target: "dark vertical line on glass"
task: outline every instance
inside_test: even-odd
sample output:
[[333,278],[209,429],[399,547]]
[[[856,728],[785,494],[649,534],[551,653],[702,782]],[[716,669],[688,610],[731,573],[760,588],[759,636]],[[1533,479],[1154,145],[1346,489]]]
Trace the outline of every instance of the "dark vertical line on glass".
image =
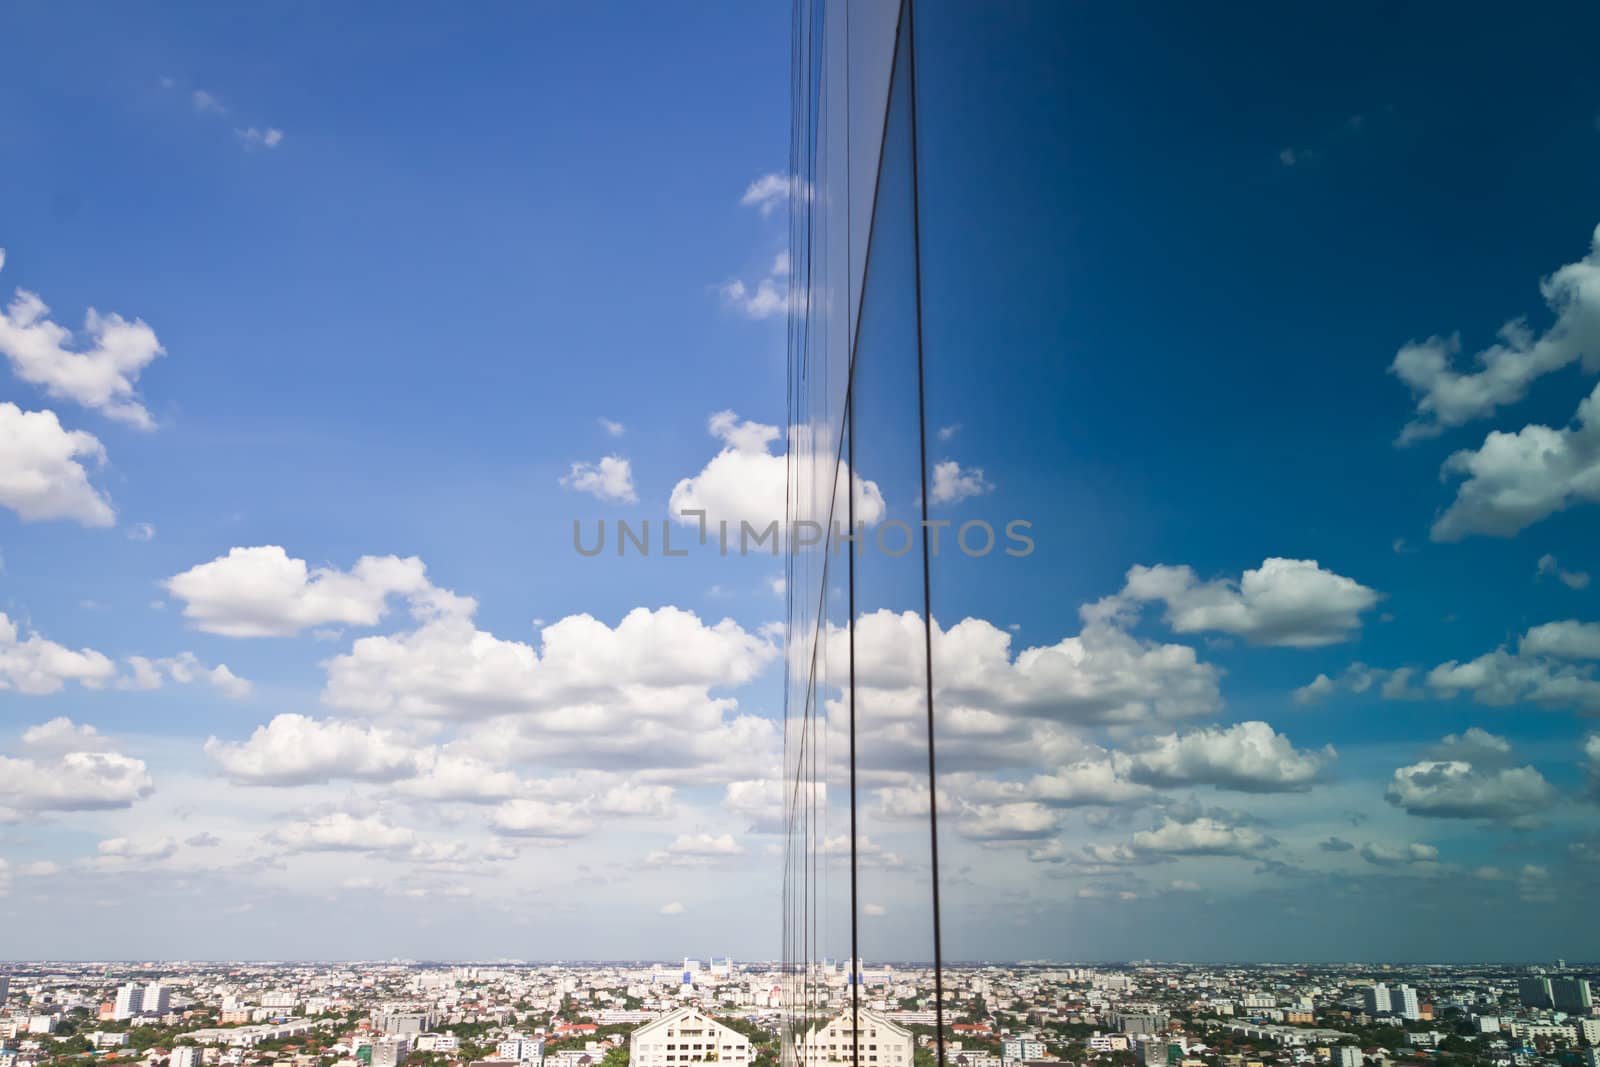
[[920,234],[920,189],[916,60],[915,0],[903,0],[908,70],[913,266],[921,492],[924,649],[926,658],[925,692],[928,738],[929,820],[937,1058],[940,1067],[946,1062],[942,967],[942,941],[940,907],[933,666],[932,652],[931,569],[928,520],[929,516],[923,306]]
[[[848,639],[850,836],[850,935],[851,939],[850,982],[852,1014],[852,1067],[861,1067],[859,1037],[860,962],[858,912],[857,743],[856,737],[855,576],[855,544],[851,541],[846,543],[848,554]],[[845,415],[848,440],[848,460],[846,479],[848,497],[847,520],[852,537],[855,533],[854,504],[854,398],[847,398]]]
[[[793,951],[792,927],[793,911],[792,900],[794,831],[792,806],[785,805],[785,842],[780,924],[782,959],[781,976],[786,999],[781,1014],[784,1037],[789,1037],[789,1002],[793,991],[792,971]],[[791,174],[798,163],[798,127],[800,116],[800,29],[804,0],[793,0],[791,7],[791,132],[789,150],[789,167]],[[792,313],[786,323],[788,363],[786,378],[786,415],[792,420],[796,404],[795,391],[797,335]],[[784,733],[784,769],[787,776],[792,682],[789,657],[785,656],[783,725]],[[786,518],[793,506],[794,463],[792,454],[786,457]],[[785,648],[792,639],[795,630],[794,597],[790,592],[786,599]],[[789,238],[792,247],[797,243],[796,204],[789,204]],[[794,568],[792,555],[785,555],[786,592],[793,587]],[[793,1040],[786,1040],[780,1047],[781,1058],[793,1062],[789,1050]]]
[[[860,973],[857,804],[856,631],[855,544],[847,539],[847,614],[848,636],[850,840],[850,983],[852,1018],[852,1050],[851,1067],[861,1067],[859,1035],[859,977]],[[843,52],[845,137],[845,267],[847,327],[854,325],[856,310],[850,299],[850,275],[853,268],[853,197],[848,194],[853,181],[852,138],[850,134],[852,87],[850,53],[849,10],[845,7]],[[853,394],[854,351],[846,352],[845,429],[848,453],[846,468],[847,520],[851,538],[855,535],[854,480],[855,410]]]

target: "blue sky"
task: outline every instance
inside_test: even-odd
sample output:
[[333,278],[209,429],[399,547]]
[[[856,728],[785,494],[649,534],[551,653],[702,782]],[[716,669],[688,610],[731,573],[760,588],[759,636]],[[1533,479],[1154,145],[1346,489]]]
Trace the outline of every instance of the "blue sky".
[[[82,352],[87,309],[143,322],[162,349],[110,400],[13,311],[1,340],[11,468],[43,479],[0,486],[1,609],[17,628],[0,693],[0,914],[29,921],[19,956],[613,956],[777,953],[775,809],[783,604],[773,559],[583,559],[571,550],[572,520],[663,519],[672,500],[752,516],[782,487],[785,380],[786,287],[789,24],[783,7],[386,9],[381,18],[312,8],[71,12],[37,4],[14,11],[0,85],[0,293],[36,293]],[[1035,557],[942,562],[934,616],[1009,640],[1008,659],[971,645],[971,685],[948,701],[1006,719],[996,744],[954,734],[948,784],[952,954],[1067,957],[1586,955],[1576,902],[1595,887],[1592,619],[1595,513],[1586,438],[1564,438],[1562,472],[1512,465],[1477,482],[1548,500],[1557,473],[1571,491],[1551,513],[1510,527],[1499,502],[1440,528],[1467,477],[1440,467],[1498,432],[1568,428],[1600,359],[1600,289],[1584,267],[1599,219],[1600,86],[1586,71],[1585,34],[1547,12],[1450,22],[1376,7],[1345,14],[1071,12],[1024,4],[973,17],[930,3],[919,44],[927,347],[930,461],[958,464],[939,514],[1033,521]],[[1391,369],[1403,345],[1460,333],[1459,373],[1514,319],[1544,338],[1564,306],[1568,361],[1400,446],[1423,397]],[[894,747],[872,771],[871,955],[921,955],[923,843],[895,810]],[[916,488],[904,480],[909,409],[887,402],[863,437],[860,465],[892,518],[914,514]],[[1067,641],[1086,658],[1023,709],[1018,652]],[[1519,920],[1466,950],[1420,908],[1448,883],[1463,922],[1494,911]],[[186,923],[128,928],[117,901],[185,902]],[[1460,763],[1462,780],[1396,794],[1399,770]],[[1517,652],[1525,633],[1550,622],[1572,646],[1556,656]],[[1069,803],[1030,781],[1081,775],[1099,784]],[[916,586],[885,570],[883,606],[907,608]],[[1429,674],[1504,649],[1451,688]],[[1574,288],[1550,307],[1539,284],[1569,264]],[[1527,670],[1572,687],[1533,701]],[[1142,710],[1118,722],[1103,709],[1129,693]],[[1536,361],[1530,339],[1504,365]]]
[[[515,583],[524,605],[487,608],[517,625],[578,610],[616,612],[635,602],[619,588],[538,558],[564,548],[577,503],[554,484],[569,463],[614,446],[596,417],[622,418],[652,446],[634,459],[637,480],[660,493],[706,452],[705,416],[728,407],[774,422],[782,402],[781,326],[727,315],[715,295],[724,280],[765,270],[783,241],[782,220],[737,205],[745,186],[786,156],[787,49],[780,15],[705,11],[703,23],[667,21],[617,36],[609,16],[547,11],[532,24],[504,25],[504,10],[476,25],[440,26],[438,13],[401,14],[381,26],[326,21],[316,12],[217,21],[195,12],[164,26],[97,26],[89,40],[63,36],[39,8],[33,66],[12,66],[5,123],[11,149],[36,161],[5,176],[8,199],[51,209],[10,213],[5,282],[38,291],[69,326],[90,306],[139,316],[155,328],[169,355],[149,370],[151,413],[169,432],[139,434],[100,424],[112,461],[104,477],[122,518],[155,522],[163,536],[136,548],[58,528],[21,529],[8,547],[13,583],[49,576],[50,602],[29,605],[42,629],[82,598],[148,600],[163,569],[238,542],[317,540],[327,561],[373,552],[421,555],[463,585]],[[278,149],[245,150],[233,131],[248,124],[286,131]],[[115,616],[92,622],[94,638],[144,630],[151,622]],[[670,79],[677,87],[670,115],[658,112],[642,88]],[[91,55],[96,75],[65,91],[62,69]],[[718,57],[715,70],[685,79],[690,50]],[[211,92],[229,113],[197,113],[190,95]],[[87,573],[87,549],[121,557]],[[390,527],[394,546],[367,544]],[[517,46],[482,52],[495,37]]]
[[[149,761],[208,774],[195,743],[210,735],[241,738],[280,709],[315,710],[330,645],[310,639],[239,641],[196,632],[163,597],[162,580],[239,546],[284,545],[290,556],[347,570],[362,555],[420,556],[439,584],[480,595],[483,626],[532,638],[533,623],[586,611],[613,622],[634,606],[677,603],[714,621],[734,612],[753,627],[782,616],[768,583],[780,567],[754,565],[731,582],[711,561],[626,568],[573,555],[572,519],[664,513],[667,491],[717,452],[705,420],[723,408],[769,423],[782,421],[782,316],[753,320],[719,294],[735,278],[757,285],[784,246],[786,213],[739,203],[749,185],[787,160],[788,14],[730,4],[671,15],[578,9],[387,12],[379,22],[318,11],[109,13],[87,23],[42,4],[13,13],[0,122],[7,166],[4,283],[40,294],[57,322],[76,330],[89,307],[148,322],[165,350],[138,382],[156,429],[138,431],[8,376],[3,398],[97,436],[108,458],[92,479],[117,512],[113,529],[4,516],[6,612],[26,629],[113,657],[191,652],[254,682],[253,697],[233,705],[196,688],[3,696],[7,734],[62,714],[165,754]],[[68,863],[104,835],[78,817],[48,816],[6,829],[8,861]],[[643,504],[628,511],[559,486],[571,463],[626,453]],[[29,952],[79,954],[62,913]],[[201,951],[176,941],[122,946],[118,951]],[[765,715],[779,712],[771,685],[749,699]],[[580,952],[584,944],[531,945],[518,954]],[[281,130],[279,144],[250,143],[248,130]],[[241,936],[234,951],[260,954],[260,941]],[[19,886],[6,907],[32,907]],[[640,951],[624,936],[610,950]],[[625,425],[614,438],[599,419]]]

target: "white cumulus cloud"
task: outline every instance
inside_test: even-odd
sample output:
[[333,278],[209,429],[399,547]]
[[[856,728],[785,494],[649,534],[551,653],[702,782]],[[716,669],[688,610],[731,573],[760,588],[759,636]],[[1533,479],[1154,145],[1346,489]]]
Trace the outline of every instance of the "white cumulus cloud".
[[965,499],[991,492],[995,488],[986,478],[982,468],[963,468],[956,460],[946,460],[936,464],[933,471],[933,481],[930,490],[930,501],[935,504],[953,504]]
[[100,688],[112,681],[116,673],[114,663],[100,652],[87,648],[74,650],[32,632],[24,636],[17,624],[0,612],[0,690],[11,689],[29,695],[45,695],[59,691],[67,682],[75,682],[88,688]]
[[1437,542],[1455,542],[1475,534],[1506,538],[1574,504],[1600,500],[1600,385],[1580,403],[1572,426],[1559,429],[1532,423],[1515,432],[1491,431],[1477,450],[1459,450],[1445,461],[1443,474],[1464,476],[1454,500],[1433,524],[1430,537]]
[[43,301],[35,293],[18,288],[10,305],[0,315],[0,350],[19,379],[40,387],[52,398],[69,400],[141,429],[153,429],[154,421],[138,397],[136,386],[141,372],[165,351],[151,328],[141,320],[128,321],[116,314],[101,315],[92,308],[85,313],[85,345],[76,345],[71,331],[53,322]]
[[[1551,807],[1558,797],[1555,790],[1533,766],[1501,766],[1509,751],[1498,751],[1492,765],[1466,759],[1426,760],[1395,770],[1384,799],[1410,814],[1427,817],[1510,821],[1528,818]],[[1484,739],[1497,740],[1486,734],[1460,749],[1463,756],[1473,756],[1473,749],[1484,749]]]
[[214,667],[206,666],[191,652],[186,651],[172,657],[155,659],[139,656],[127,657],[130,675],[117,681],[118,688],[133,689],[158,689],[168,680],[183,685],[204,681],[232,699],[244,699],[253,692],[253,683],[234,674],[225,663]]
[[1455,366],[1461,345],[1457,336],[1431,338],[1401,347],[1389,369],[1411,388],[1417,400],[1417,417],[1407,424],[1399,437],[1402,444],[1433,436],[1523,399],[1531,381],[1580,360],[1589,373],[1600,369],[1600,229],[1594,229],[1590,249],[1583,259],[1563,266],[1540,282],[1540,292],[1556,320],[1541,333],[1532,329],[1524,318],[1512,319],[1499,328],[1499,342],[1475,354],[1473,368],[1464,372]]
[[279,785],[324,782],[339,778],[374,781],[391,781],[416,774],[420,768],[418,746],[388,731],[337,720],[318,720],[299,714],[281,714],[256,729],[245,742],[231,743],[212,737],[205,742],[205,751],[232,780],[244,784]]
[[792,192],[805,186],[799,177],[776,173],[768,173],[752,181],[741,196],[740,205],[757,208],[764,217],[786,204]]
[[[757,534],[774,522],[782,524],[786,516],[788,461],[784,453],[774,453],[771,446],[783,436],[778,427],[740,419],[733,411],[721,411],[709,417],[708,431],[724,445],[699,474],[678,481],[671,494],[669,510],[679,522],[699,528],[700,517],[686,513],[703,511],[709,538],[716,539],[718,522],[729,522],[731,544],[737,542],[741,522],[747,522]],[[875,482],[853,475],[856,522],[871,526],[878,522],[884,513],[884,497]],[[845,527],[848,501],[843,498],[842,486],[834,509],[840,528]],[[838,477],[842,481],[845,469],[841,464]]]
[[1118,615],[1146,602],[1164,603],[1166,622],[1178,633],[1223,632],[1257,644],[1307,648],[1342,642],[1361,626],[1361,615],[1376,605],[1382,594],[1322,567],[1315,560],[1268,558],[1258,568],[1246,570],[1238,580],[1223,578],[1202,582],[1190,566],[1135,566],[1128,571],[1122,592],[1089,609],[1102,615]]
[[565,488],[589,494],[603,501],[615,503],[635,503],[637,499],[629,459],[616,455],[609,455],[596,462],[573,462],[568,473],[560,479],[560,484]]
[[1285,735],[1279,734],[1267,722],[1249,721],[1226,727],[1215,727],[1151,738],[1125,756],[1127,777],[1133,781],[1158,786],[1208,785],[1246,792],[1275,792],[1307,790],[1336,756],[1331,745],[1320,751],[1297,750]]
[[1131,841],[1136,852],[1173,856],[1246,856],[1259,852],[1272,842],[1255,828],[1229,825],[1210,817],[1202,817],[1186,822],[1168,819],[1155,829],[1136,833]]
[[0,806],[26,811],[81,811],[126,808],[154,792],[154,784],[143,761],[116,752],[94,751],[76,751],[45,759],[0,757]]
[[66,431],[52,411],[25,412],[11,402],[0,402],[0,505],[9,508],[25,521],[64,519],[92,527],[111,526],[116,516],[107,496],[90,484],[87,464],[97,466],[105,461],[105,451],[99,440],[85,431]]
[[166,590],[184,603],[183,615],[205,632],[237,637],[288,636],[312,627],[334,624],[372,626],[386,615],[390,594],[422,599],[433,593],[422,561],[416,558],[363,556],[349,572],[330,567],[309,568],[305,560],[291,558],[281,546],[234,547],[225,555],[167,579]]

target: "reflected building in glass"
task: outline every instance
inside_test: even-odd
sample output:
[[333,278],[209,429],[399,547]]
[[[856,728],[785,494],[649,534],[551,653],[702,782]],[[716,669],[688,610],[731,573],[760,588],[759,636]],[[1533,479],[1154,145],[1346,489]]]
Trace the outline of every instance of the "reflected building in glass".
[[[1586,901],[1600,885],[1600,617],[1592,603],[1600,495],[1600,210],[1596,88],[1575,75],[1597,14],[1571,6],[1518,21],[1375,4],[1344,11],[1112,9],[1056,4],[796,2],[794,16],[789,411],[785,908],[788,1062],[847,1062],[875,1063],[862,1035],[905,1029],[923,1061],[996,1063],[1069,1047],[1054,1030],[1067,1003],[1026,1003],[1031,973],[1135,1026],[1095,1051],[1140,1051],[1165,1064],[1171,1003],[1152,1004],[1160,968],[1125,968],[1127,986],[1073,969],[1098,960],[1373,961],[1338,973],[1315,995],[1225,1006],[1336,1043],[1335,1013],[1371,1020],[1499,1012],[1380,961],[1515,962],[1600,957]],[[1422,991],[1415,1010],[1365,1011],[1363,993],[1379,981]],[[1184,990],[1183,1012],[1221,1014],[1225,997]],[[1009,963],[1004,984],[985,976],[985,960]]]

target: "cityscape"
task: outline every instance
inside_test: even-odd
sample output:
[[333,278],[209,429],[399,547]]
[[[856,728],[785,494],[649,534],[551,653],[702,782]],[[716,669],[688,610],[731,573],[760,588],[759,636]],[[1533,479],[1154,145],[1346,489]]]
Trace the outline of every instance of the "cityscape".
[[946,0],[606,3],[21,3],[8,9],[0,86],[0,744],[0,1067],[1600,1067],[1600,587],[1600,79],[1591,75],[1600,5],[1559,0],[1521,12],[1366,0],[1330,7]]
[[784,989],[795,976],[781,965],[710,958],[665,962],[484,963],[44,962],[0,967],[0,1067],[83,1067],[96,1063],[164,1067],[659,1067],[707,1063],[770,1067],[783,1063],[927,1067],[938,1062],[959,1067],[1420,1067],[1595,1067],[1600,1053],[1600,1022],[1592,990],[1599,968],[1554,961],[1546,965],[1201,965],[1147,961],[1087,967],[1045,962],[946,966],[942,1005],[933,999],[934,975],[927,965],[824,960],[810,969],[804,1008],[785,1002]]

